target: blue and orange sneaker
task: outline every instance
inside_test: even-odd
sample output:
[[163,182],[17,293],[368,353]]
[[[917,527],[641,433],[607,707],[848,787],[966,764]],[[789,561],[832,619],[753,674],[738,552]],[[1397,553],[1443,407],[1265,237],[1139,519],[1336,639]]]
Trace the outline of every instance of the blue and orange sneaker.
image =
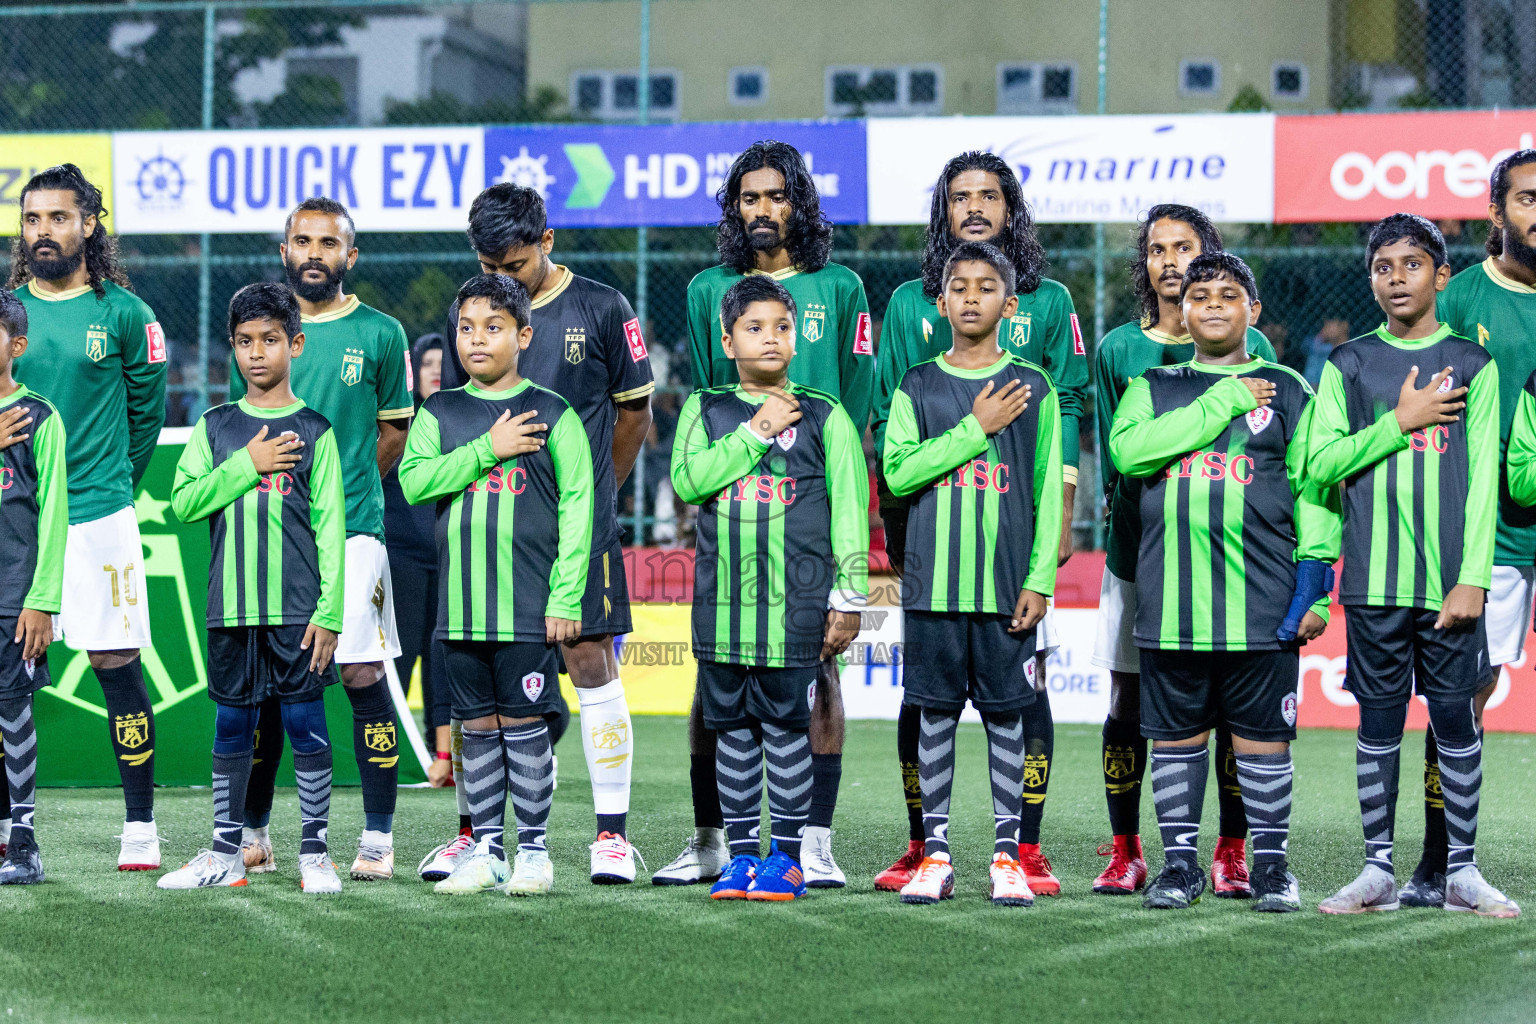
[[720,900],[749,898],[749,890],[755,879],[762,864],[760,857],[743,854],[732,859],[710,890],[710,898]]
[[770,857],[761,865],[747,892],[747,899],[755,901],[790,901],[805,895],[807,890],[804,874],[800,864],[788,855],[778,850],[776,843],[772,846]]

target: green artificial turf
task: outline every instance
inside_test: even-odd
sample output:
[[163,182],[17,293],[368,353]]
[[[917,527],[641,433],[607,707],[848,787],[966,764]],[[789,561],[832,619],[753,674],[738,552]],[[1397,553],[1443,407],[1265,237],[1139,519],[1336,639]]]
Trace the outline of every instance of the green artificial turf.
[[[909,907],[871,888],[871,877],[904,848],[906,827],[894,760],[894,723],[850,724],[834,850],[851,884],[786,906],[711,902],[704,888],[595,888],[586,879],[592,810],[579,745],[566,739],[551,830],[556,892],[543,898],[437,896],[412,874],[419,856],[451,835],[456,815],[451,791],[402,791],[395,825],[400,874],[391,883],[352,883],[338,897],[305,897],[297,887],[297,799],[281,789],[274,817],[280,870],[234,890],[159,892],[151,875],[112,871],[122,803],[114,790],[47,790],[39,794],[37,816],[48,884],[0,890],[0,1021],[491,1021],[911,1021],[1342,1021],[1517,1021],[1536,1017],[1536,933],[1530,921],[1498,922],[1432,910],[1329,919],[1314,904],[1359,871],[1362,852],[1354,792],[1353,736],[1339,731],[1308,731],[1295,746],[1298,769],[1291,855],[1307,909],[1285,917],[1253,914],[1244,903],[1208,898],[1187,912],[1145,912],[1137,899],[1093,896],[1088,886],[1103,864],[1094,847],[1107,838],[1097,728],[1060,726],[1043,839],[1065,892],[1028,910],[993,908],[984,897],[992,831],[982,731],[963,726],[951,834],[959,877],[956,899],[936,907]],[[1488,740],[1479,858],[1486,875],[1535,913],[1536,737],[1493,735]],[[644,717],[637,722],[637,773],[630,836],[655,868],[669,861],[691,829],[684,721]],[[204,790],[160,790],[157,809],[168,867],[208,843],[212,797]],[[1412,869],[1422,831],[1418,755],[1422,733],[1405,740],[1398,854],[1400,878]],[[358,790],[348,788],[334,801],[331,837],[343,872],[362,822]],[[1142,812],[1153,869],[1160,863],[1148,791]],[[1215,786],[1209,788],[1201,855],[1214,842]],[[42,758],[65,757],[43,737]]]

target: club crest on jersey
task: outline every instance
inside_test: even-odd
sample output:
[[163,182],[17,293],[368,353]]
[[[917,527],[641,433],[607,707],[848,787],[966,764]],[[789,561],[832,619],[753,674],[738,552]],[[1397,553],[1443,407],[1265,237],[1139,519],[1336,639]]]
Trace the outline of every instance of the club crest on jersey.
[[340,377],[343,383],[349,387],[356,385],[361,381],[364,363],[364,354],[359,350],[349,348],[343,353]]
[[1453,375],[1448,374],[1441,382],[1437,389],[1437,393],[1445,393],[1450,391],[1453,386]]
[[1268,406],[1255,409],[1246,414],[1245,418],[1252,434],[1256,435],[1264,430],[1273,419],[1273,410]]
[[583,361],[585,357],[586,343],[586,333],[583,327],[565,328],[564,347],[564,357],[567,362],[574,365]]
[[1297,720],[1298,708],[1298,700],[1295,691],[1285,695],[1281,703],[1281,714],[1287,726],[1294,726]]
[[776,440],[781,449],[788,451],[795,442],[797,434],[797,428],[793,426],[786,428],[777,435]]
[[532,672],[522,677],[521,683],[523,691],[529,701],[537,701],[544,690],[545,682],[544,674],[540,672]]
[[1015,314],[1009,321],[1011,326],[1009,337],[1009,344],[1016,348],[1024,348],[1028,346],[1032,332],[1032,314],[1028,313]]
[[821,309],[808,309],[803,313],[800,335],[806,341],[812,343],[819,341],[823,337],[825,324],[825,311]]
[[87,329],[85,337],[86,347],[86,355],[94,362],[98,362],[105,357],[108,338],[108,333],[106,328],[100,325],[93,324]]

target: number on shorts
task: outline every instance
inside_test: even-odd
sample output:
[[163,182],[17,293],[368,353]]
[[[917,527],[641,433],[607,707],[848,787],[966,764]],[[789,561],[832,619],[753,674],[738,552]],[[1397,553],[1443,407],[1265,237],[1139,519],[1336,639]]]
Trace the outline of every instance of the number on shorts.
[[135,564],[130,562],[124,568],[121,573],[121,586],[119,571],[113,565],[104,565],[102,570],[110,575],[113,607],[120,607],[124,600],[130,606],[136,606],[138,597],[134,580]]

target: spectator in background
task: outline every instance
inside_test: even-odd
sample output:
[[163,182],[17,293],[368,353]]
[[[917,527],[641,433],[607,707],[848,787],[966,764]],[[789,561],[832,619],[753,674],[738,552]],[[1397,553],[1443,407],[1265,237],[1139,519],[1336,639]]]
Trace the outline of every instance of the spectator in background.
[[1302,373],[1312,388],[1317,388],[1323,370],[1333,349],[1350,340],[1350,326],[1347,320],[1335,318],[1325,320],[1317,333],[1305,343],[1306,359]]

